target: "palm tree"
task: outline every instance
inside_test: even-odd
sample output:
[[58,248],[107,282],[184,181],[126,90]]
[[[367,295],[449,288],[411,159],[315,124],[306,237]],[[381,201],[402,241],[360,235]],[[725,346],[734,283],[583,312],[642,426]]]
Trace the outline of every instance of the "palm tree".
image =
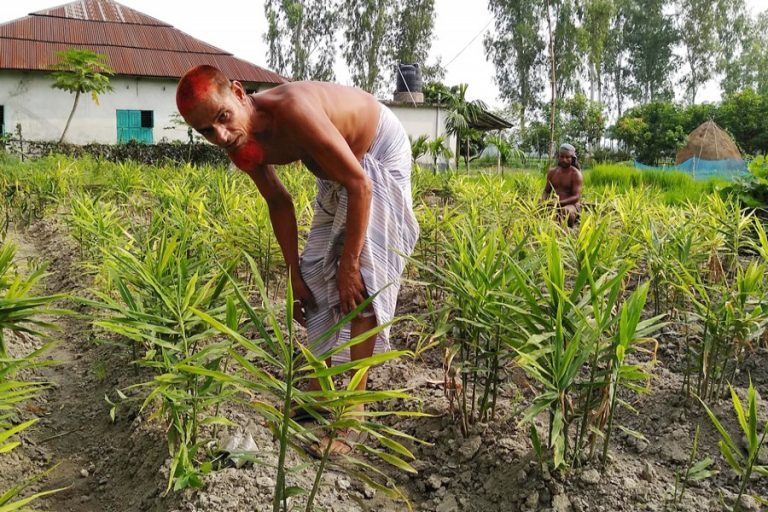
[[503,173],[501,166],[502,161],[507,162],[513,158],[521,158],[524,156],[522,151],[518,148],[513,147],[511,143],[499,133],[488,136],[486,140],[489,144],[493,144],[497,149],[497,172]]
[[90,93],[94,102],[99,105],[98,95],[113,90],[109,83],[109,76],[114,74],[113,70],[106,62],[106,56],[92,51],[72,48],[68,50],[56,52],[59,62],[52,65],[54,82],[51,87],[75,93],[74,103],[59,142],[63,142],[78,104],[80,93]]
[[448,132],[457,136],[457,144],[456,153],[457,159],[460,152],[459,147],[462,142],[465,144],[465,162],[467,173],[469,170],[469,143],[473,133],[471,125],[477,121],[481,114],[487,107],[482,101],[478,100],[468,101],[466,98],[467,84],[461,84],[451,88],[451,93],[448,99],[448,115],[446,119],[446,127]]
[[446,135],[442,135],[426,143],[426,150],[433,160],[433,171],[436,175],[438,166],[438,159],[443,158],[447,160],[453,157],[453,153],[447,144],[447,139]]
[[414,164],[422,156],[427,153],[427,147],[428,135],[420,135],[416,140],[411,139],[410,141],[411,143],[412,157]]
[[500,135],[493,135],[489,136],[486,140],[489,144],[495,145],[497,152],[497,173],[501,173],[501,167],[502,155],[506,158],[506,154],[511,150],[510,144]]

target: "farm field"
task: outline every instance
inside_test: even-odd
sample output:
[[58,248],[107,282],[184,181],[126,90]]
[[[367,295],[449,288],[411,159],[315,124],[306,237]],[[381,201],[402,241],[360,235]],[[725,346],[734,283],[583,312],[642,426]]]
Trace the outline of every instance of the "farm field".
[[[413,195],[422,232],[401,292],[391,354],[372,358],[369,392],[347,392],[347,379],[304,351],[304,331],[290,320],[287,278],[266,206],[246,176],[222,168],[156,167],[51,157],[23,163],[0,155],[4,234],[0,262],[0,488],[0,512],[26,507],[56,511],[358,510],[489,511],[762,510],[768,493],[768,403],[760,395],[768,393],[768,238],[762,217],[720,196],[717,182],[695,182],[674,174],[654,176],[618,166],[599,166],[585,175],[585,206],[578,228],[566,229],[538,204],[545,180],[538,172],[507,171],[504,175],[414,172]],[[314,460],[302,449],[320,436],[319,424],[332,435],[349,425],[368,434],[350,457]],[[308,173],[291,165],[278,172],[294,198],[300,238],[309,230],[315,186]],[[316,422],[286,420],[293,405],[300,403]],[[322,377],[326,390],[309,394],[304,386],[311,375]],[[359,403],[366,403],[369,416],[350,413]],[[41,492],[28,506],[22,500]]]

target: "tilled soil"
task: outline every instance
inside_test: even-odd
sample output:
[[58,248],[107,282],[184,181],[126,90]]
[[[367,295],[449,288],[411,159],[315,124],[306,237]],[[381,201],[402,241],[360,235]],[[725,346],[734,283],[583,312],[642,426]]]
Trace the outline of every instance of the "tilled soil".
[[[717,433],[698,404],[681,398],[680,350],[672,332],[661,336],[662,347],[650,393],[631,399],[639,414],[623,410],[617,423],[643,435],[641,439],[616,429],[608,463],[604,467],[596,461],[567,474],[540,466],[531,448],[527,426],[518,426],[519,412],[530,397],[525,385],[506,383],[493,421],[472,426],[467,436],[462,435],[440,383],[443,379],[441,358],[435,349],[417,360],[400,360],[372,369],[370,383],[373,389],[407,388],[418,400],[396,406],[427,412],[431,417],[393,419],[392,425],[428,443],[411,445],[419,475],[395,474],[395,481],[417,510],[432,512],[471,511],[636,511],[677,510],[702,512],[726,509],[738,491],[738,480],[719,454]],[[240,426],[218,431],[218,438],[240,431],[250,434],[258,447],[259,464],[221,470],[207,476],[204,489],[166,493],[169,450],[159,424],[129,409],[120,409],[113,423],[105,396],[151,377],[134,371],[126,348],[97,337],[84,315],[49,319],[62,328],[52,336],[58,342],[48,355],[60,363],[38,371],[34,377],[54,383],[50,391],[24,406],[23,418],[40,417],[38,425],[23,437],[23,446],[0,459],[0,488],[57,465],[36,489],[68,488],[41,501],[36,508],[55,511],[166,511],[271,510],[277,447],[270,430],[255,414],[243,407],[229,406],[222,412]],[[45,219],[23,232],[12,232],[10,238],[19,245],[18,259],[40,258],[50,262],[46,293],[87,294],[89,280],[77,265],[78,255],[60,224]],[[316,501],[316,511],[401,511],[407,507],[336,469],[328,469]],[[677,474],[687,466],[696,425],[701,426],[697,460],[711,455],[719,474],[707,480],[690,483],[678,505],[671,504]],[[734,385],[744,397],[749,375],[759,392],[768,393],[768,351],[756,348]],[[733,435],[740,431],[728,399],[716,403],[713,409]],[[11,337],[10,345],[17,355],[28,353],[43,342],[30,337]],[[288,484],[310,488],[314,472],[309,468],[290,474]],[[405,288],[401,303],[403,311],[419,310],[419,291]],[[407,345],[409,324],[400,325],[394,344]],[[768,495],[768,483],[755,479],[750,488],[755,494]],[[289,466],[298,466],[308,460],[293,451],[289,456]],[[748,498],[743,504],[745,510],[760,510],[758,503]],[[80,306],[70,300],[59,305],[78,311]],[[760,407],[768,415],[768,402],[760,400]],[[539,433],[546,432],[546,425],[539,423]]]

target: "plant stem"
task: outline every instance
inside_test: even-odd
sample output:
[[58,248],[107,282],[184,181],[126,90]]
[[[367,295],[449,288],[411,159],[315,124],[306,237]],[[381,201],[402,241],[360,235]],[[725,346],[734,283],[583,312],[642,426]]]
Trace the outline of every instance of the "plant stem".
[[308,497],[305,512],[312,512],[312,507],[315,497],[320,485],[322,475],[329,457],[331,448],[336,437],[336,431],[332,430],[328,437],[328,441],[315,476],[312,489]]

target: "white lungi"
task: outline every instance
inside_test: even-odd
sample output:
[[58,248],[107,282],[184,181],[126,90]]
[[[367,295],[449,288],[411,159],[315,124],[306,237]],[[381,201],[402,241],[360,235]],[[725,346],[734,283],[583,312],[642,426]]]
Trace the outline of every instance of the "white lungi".
[[[367,231],[360,258],[361,273],[368,296],[378,293],[372,302],[378,325],[390,322],[394,316],[398,292],[405,261],[401,254],[410,255],[418,238],[419,228],[413,211],[410,182],[412,161],[410,142],[400,122],[389,109],[382,105],[377,131],[370,149],[360,163],[372,183],[372,196]],[[317,309],[306,314],[309,345],[313,353],[318,356],[349,340],[350,324],[320,345],[314,342],[341,319],[336,276],[344,241],[348,203],[347,191],[337,182],[317,179],[318,194],[315,202],[313,219],[305,248],[300,258],[301,274],[317,302]],[[377,335],[374,353],[390,350],[389,330],[387,326]],[[333,357],[338,361],[345,361],[350,358],[347,350]]]

